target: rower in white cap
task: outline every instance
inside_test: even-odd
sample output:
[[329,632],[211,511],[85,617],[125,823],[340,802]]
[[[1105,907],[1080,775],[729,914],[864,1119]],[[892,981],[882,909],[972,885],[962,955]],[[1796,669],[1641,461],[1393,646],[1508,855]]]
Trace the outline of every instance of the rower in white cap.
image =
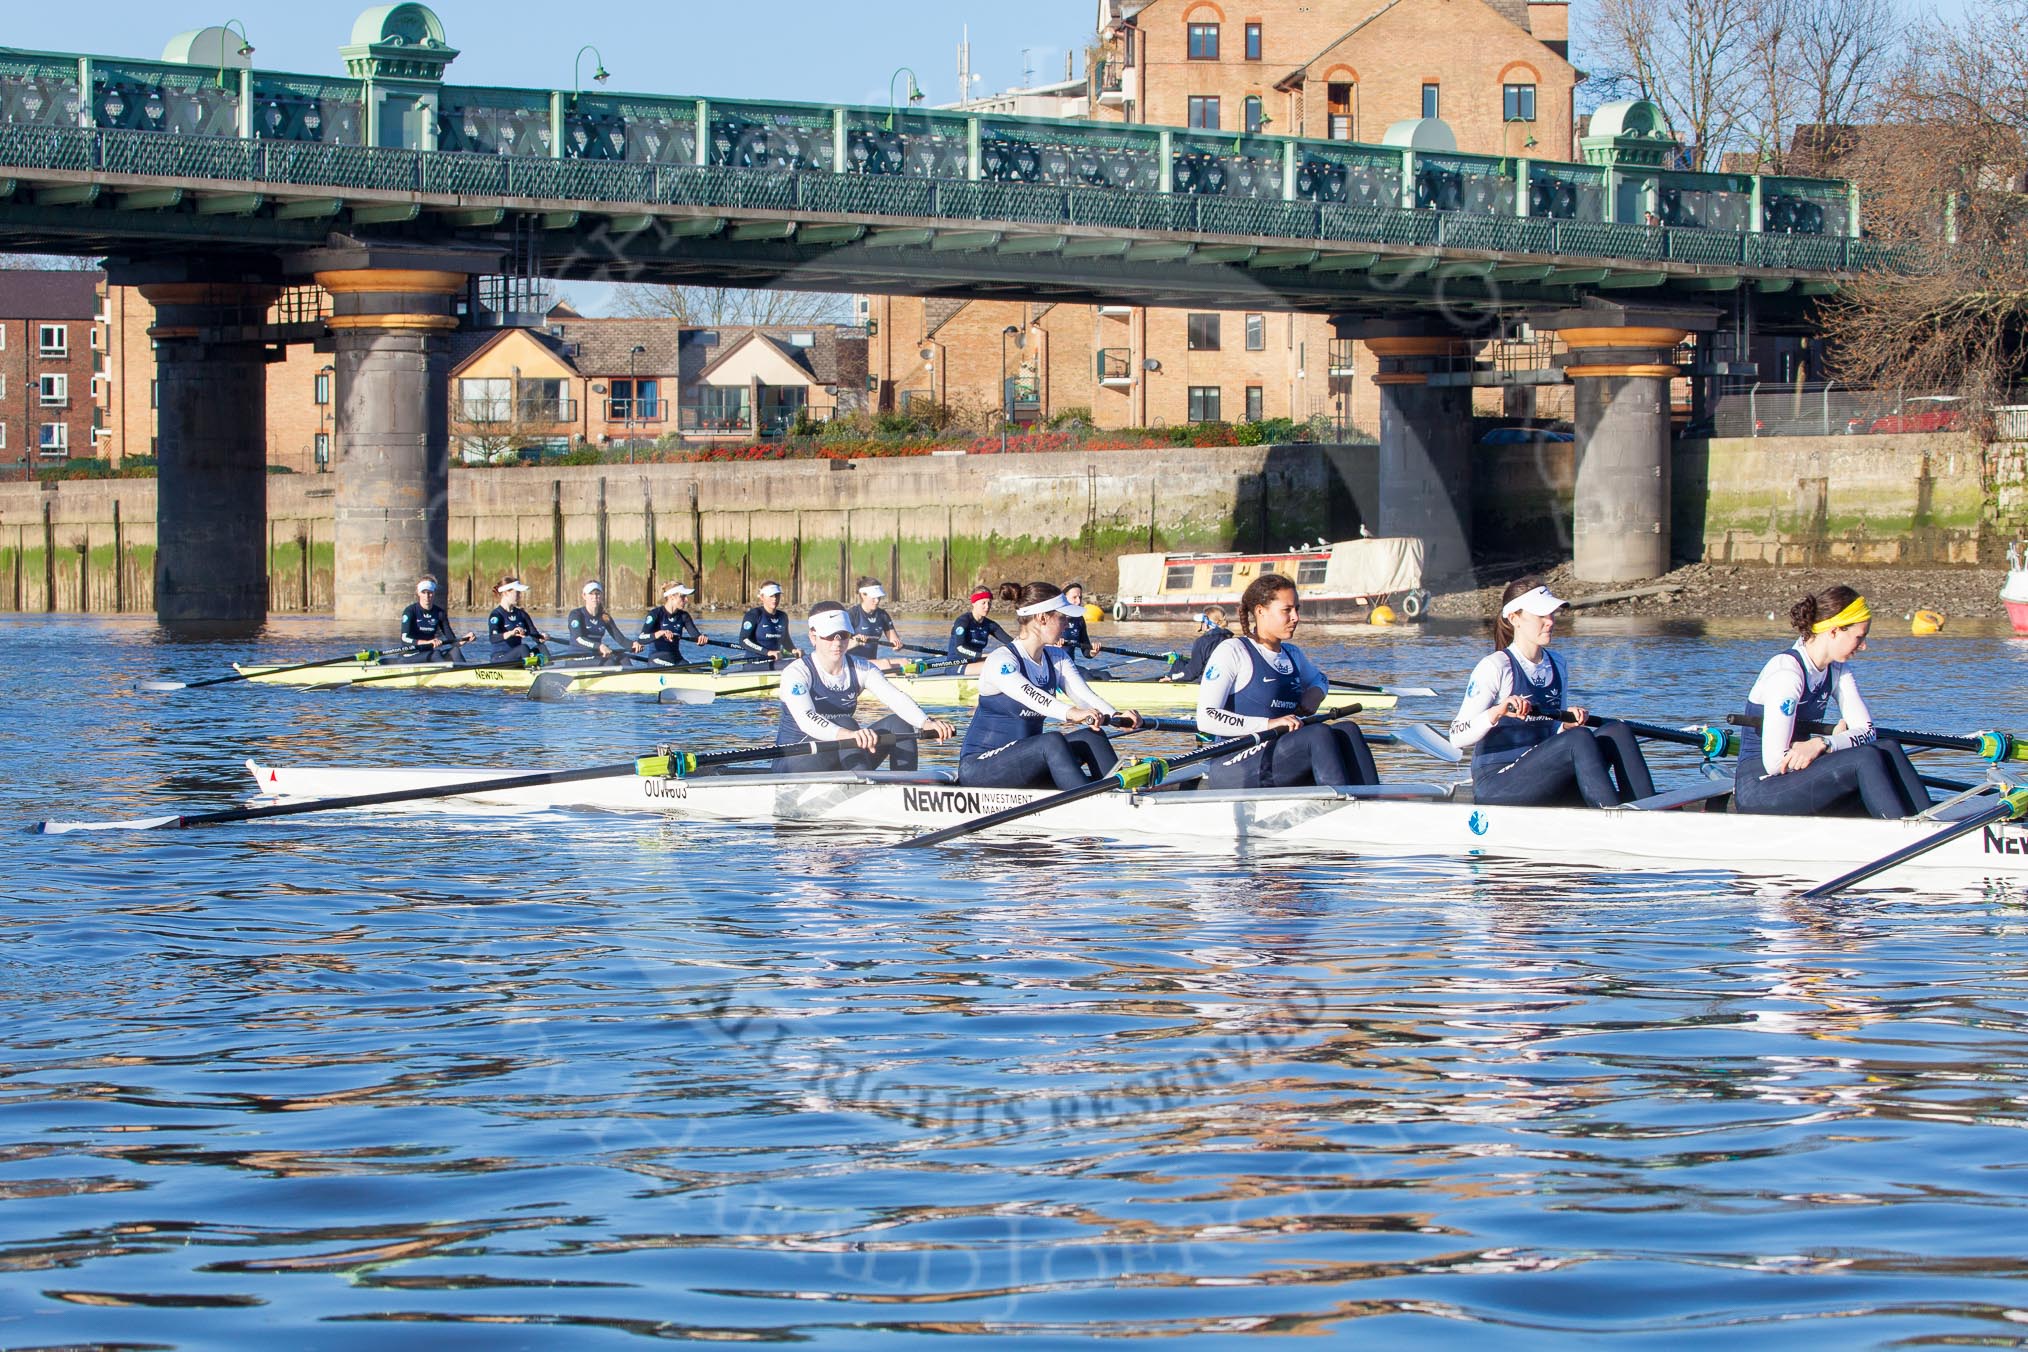
[[616,662],[622,647],[637,653],[643,648],[641,642],[629,640],[620,630],[609,611],[605,610],[603,585],[595,579],[585,583],[581,590],[582,604],[570,613],[567,620],[568,635],[573,646],[594,651],[604,663]]
[[511,573],[502,577],[495,589],[499,602],[488,616],[488,632],[491,643],[490,660],[505,661],[527,657],[538,652],[548,641],[521,604],[521,600],[529,591],[528,586]]
[[693,588],[679,581],[672,581],[663,588],[662,603],[652,608],[642,623],[638,636],[641,641],[650,645],[650,656],[656,660],[679,665],[683,660],[680,644],[685,639],[700,643],[705,642],[693,616],[687,609],[687,598],[694,594]]
[[403,647],[414,650],[414,656],[399,659],[403,661],[451,660],[454,656],[458,642],[446,610],[438,603],[439,587],[435,576],[426,574],[416,583],[416,600],[403,610],[400,623],[400,636]]
[[852,652],[871,657],[882,644],[897,650],[902,646],[890,615],[880,603],[887,595],[878,580],[871,577],[861,577],[857,583],[858,605],[847,612],[853,635]]
[[[873,769],[884,760],[896,771],[913,771],[918,764],[915,738],[882,743],[881,734],[926,733],[941,742],[955,735],[952,723],[928,715],[869,661],[849,655],[853,627],[841,603],[825,600],[812,608],[808,624],[810,651],[782,669],[779,691],[782,707],[777,730],[777,745],[814,740],[830,744],[814,755],[785,758],[774,763],[776,772]],[[892,712],[876,723],[863,727],[856,713],[860,696],[869,694]]]
[[796,651],[788,636],[788,617],[780,608],[782,589],[778,582],[770,580],[762,584],[758,592],[759,604],[749,609],[743,617],[739,639],[740,645],[754,655],[771,663],[788,656],[794,656]]

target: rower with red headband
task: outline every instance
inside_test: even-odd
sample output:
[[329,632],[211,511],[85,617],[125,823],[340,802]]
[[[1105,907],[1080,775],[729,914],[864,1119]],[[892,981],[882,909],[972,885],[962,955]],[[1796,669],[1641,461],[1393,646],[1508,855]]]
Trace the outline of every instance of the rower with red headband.
[[[1865,599],[1848,586],[1834,586],[1797,602],[1788,613],[1799,640],[1766,662],[1747,698],[1740,753],[1735,772],[1734,802],[1737,812],[1788,815],[1862,812],[1876,818],[1900,818],[1929,808],[1929,792],[1900,744],[1876,740],[1870,712],[1847,665],[1865,646],[1872,616]],[[1808,732],[1807,724],[1825,724],[1834,699],[1840,717],[1829,735]]]
[[991,589],[981,585],[970,592],[968,613],[958,617],[953,626],[947,647],[947,656],[952,660],[976,664],[993,646],[1010,644],[1013,640],[999,624],[987,617],[994,595]]

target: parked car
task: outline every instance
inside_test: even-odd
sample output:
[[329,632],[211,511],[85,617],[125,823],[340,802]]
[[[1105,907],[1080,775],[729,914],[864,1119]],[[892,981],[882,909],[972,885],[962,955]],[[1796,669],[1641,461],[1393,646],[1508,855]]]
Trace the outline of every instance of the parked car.
[[1576,439],[1572,433],[1545,428],[1525,427],[1499,427],[1491,429],[1480,438],[1478,444],[1483,446],[1526,445],[1542,442],[1572,442]]
[[1913,397],[1906,400],[1899,411],[1874,420],[1869,429],[1872,434],[1895,433],[1926,433],[1963,430],[1964,422],[1963,400],[1960,396],[1935,395]]

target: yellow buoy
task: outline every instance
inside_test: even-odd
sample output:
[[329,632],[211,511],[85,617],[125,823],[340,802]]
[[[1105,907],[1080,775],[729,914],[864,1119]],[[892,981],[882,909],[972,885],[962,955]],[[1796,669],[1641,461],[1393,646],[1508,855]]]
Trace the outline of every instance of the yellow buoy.
[[1383,603],[1373,607],[1369,616],[1369,623],[1376,626],[1383,626],[1393,624],[1396,620],[1397,616],[1392,608]]
[[1087,603],[1082,610],[1088,624],[1099,624],[1105,617],[1105,610],[1095,603]]
[[1914,636],[1926,636],[1940,633],[1946,622],[1945,614],[1928,608],[1915,611],[1911,619],[1911,631]]

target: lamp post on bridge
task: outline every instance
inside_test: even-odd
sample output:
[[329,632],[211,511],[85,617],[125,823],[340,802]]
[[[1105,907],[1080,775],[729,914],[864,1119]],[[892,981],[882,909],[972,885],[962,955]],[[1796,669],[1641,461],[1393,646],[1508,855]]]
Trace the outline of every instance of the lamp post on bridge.
[[595,71],[592,78],[597,83],[603,85],[610,79],[610,75],[603,65],[602,55],[594,45],[587,44],[579,50],[574,60],[572,108],[576,108],[582,93],[581,63],[583,55],[590,53],[595,57]]
[[[241,42],[236,54],[242,57],[250,57],[256,52],[247,33],[246,24],[235,17],[222,26],[222,31],[232,34],[236,25]],[[219,63],[216,79],[217,87],[222,90],[227,87],[225,76],[226,64],[226,53],[224,43],[221,39],[219,50]]]
[[906,99],[910,107],[923,102],[926,96],[920,87],[916,75],[909,67],[898,68],[891,76],[889,94],[890,112],[886,122],[886,130],[894,131],[898,110],[895,92],[895,82],[905,74],[908,78]]

